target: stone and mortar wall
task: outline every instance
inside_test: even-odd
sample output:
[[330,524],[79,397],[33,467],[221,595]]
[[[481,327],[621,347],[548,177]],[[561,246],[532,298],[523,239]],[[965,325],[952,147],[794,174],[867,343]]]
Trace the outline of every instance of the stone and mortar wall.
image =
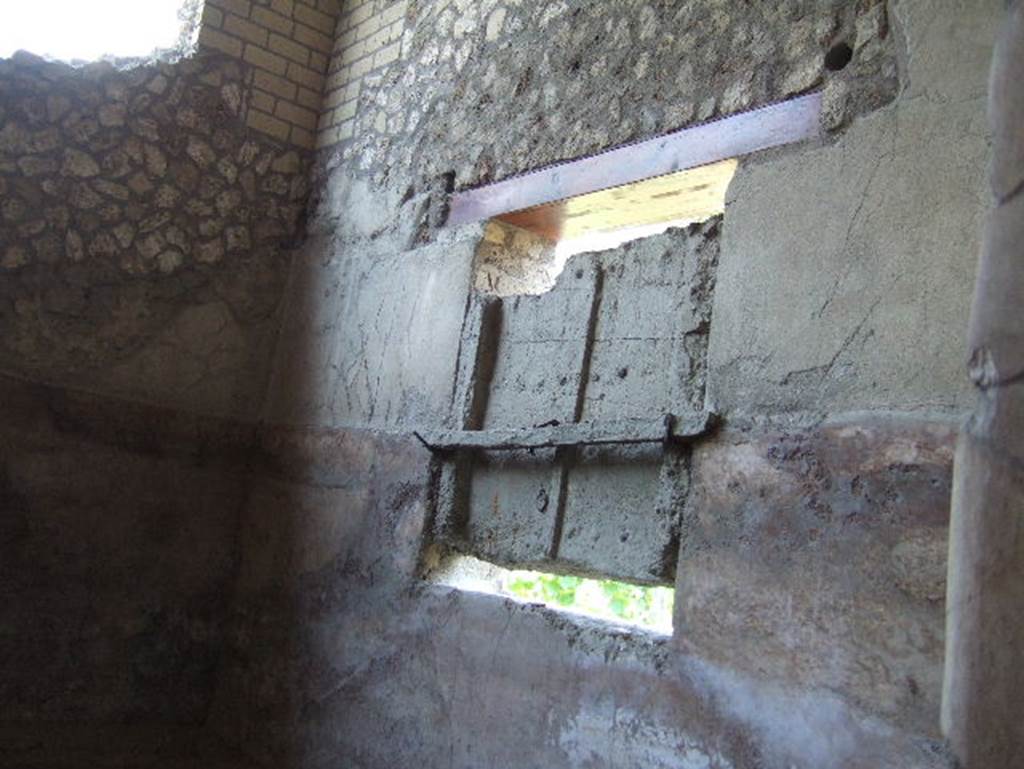
[[[959,364],[985,198],[981,181],[989,150],[983,110],[987,67],[1001,2],[967,6],[949,0],[897,0],[892,3],[604,5],[581,3],[410,3],[404,15],[400,59],[375,69],[370,58],[335,59],[335,74],[364,61],[357,90],[342,76],[328,87],[353,135],[320,153],[310,240],[293,265],[267,418],[295,424],[380,427],[402,431],[438,424],[449,407],[472,271],[485,228],[443,229],[446,193],[819,87],[826,90],[822,140],[744,159],[727,199],[708,337],[705,403],[725,418],[720,432],[695,446],[681,519],[676,632],[668,663],[624,661],[611,634],[588,637],[606,659],[594,667],[573,657],[573,624],[539,611],[549,626],[533,631],[533,609],[416,585],[413,569],[393,587],[409,601],[379,617],[384,598],[342,599],[336,610],[308,607],[320,624],[302,641],[312,668],[347,670],[339,690],[359,699],[358,712],[332,733],[332,695],[281,682],[277,714],[234,714],[233,733],[251,735],[289,710],[283,702],[305,701],[307,716],[287,747],[307,757],[343,756],[358,767],[408,760],[413,746],[442,765],[498,764],[825,767],[950,766],[938,733],[946,528],[952,444],[966,391]],[[578,681],[620,675],[654,675],[645,698],[623,691],[561,696]],[[570,725],[552,730],[507,702],[490,710],[478,691],[513,691]],[[326,571],[311,570],[278,595],[278,613],[334,583]],[[640,753],[606,739],[630,708],[639,708],[636,729],[653,728]],[[671,688],[690,678],[675,665],[702,670],[718,685],[690,700]],[[339,654],[341,617],[363,617],[365,639]],[[838,73],[824,68],[825,55],[839,40],[850,43],[853,61]],[[407,630],[419,623],[443,643],[410,651]],[[401,525],[378,505],[369,516],[389,522],[358,535],[376,537]],[[262,692],[257,666],[241,665],[231,676]],[[707,735],[697,723],[709,700],[722,705]],[[246,622],[258,622],[266,593],[247,601]],[[651,712],[663,706],[674,726],[660,731]],[[792,713],[814,714],[809,730],[789,720]],[[504,663],[529,638],[530,658]],[[309,372],[299,388],[290,386],[289,371]],[[364,586],[385,578],[368,566]],[[408,744],[384,737],[414,732]],[[302,529],[307,511],[288,524]]]
[[339,8],[336,0],[212,0],[197,8],[183,33],[182,49],[163,61],[109,61],[74,67],[20,53],[0,64],[0,321],[8,329],[0,343],[0,370],[33,380],[53,382],[210,413],[256,417],[262,401],[277,327],[275,316],[287,274],[291,248],[301,234],[308,192],[309,163]]
[[[4,605],[19,627],[33,600],[73,615],[81,602],[60,592],[77,579],[107,591],[112,616],[55,634],[69,648],[85,642],[84,669],[95,674],[72,693],[48,685],[38,699],[16,666],[3,674],[30,718],[166,716],[206,727],[257,764],[279,766],[613,766],[854,769],[951,767],[936,730],[943,551],[951,437],[964,392],[954,368],[973,265],[987,143],[983,115],[985,70],[1001,2],[966,9],[951,0],[751,8],[734,4],[454,3],[439,0],[407,5],[399,60],[361,73],[351,139],[321,154],[311,233],[289,274],[266,419],[305,426],[257,433],[199,421],[183,434],[153,435],[163,417],[145,412],[132,428],[114,418],[124,405],[57,411],[55,438],[42,418],[14,431],[1,498],[11,526],[0,535],[22,580],[30,568],[16,553],[42,551],[70,521],[100,521],[66,547],[83,554],[46,585],[29,576],[27,597]],[[814,87],[826,85],[828,139],[743,161],[727,205],[707,343],[706,400],[726,418],[722,432],[695,447],[682,520],[676,630],[673,640],[626,634],[531,607],[425,585],[418,567],[433,505],[431,459],[407,431],[436,424],[449,407],[481,226],[443,230],[446,192]],[[119,440],[130,456],[162,459],[154,477],[116,451],[84,472],[115,479],[122,459],[136,470],[119,498],[73,477],[61,499],[48,498],[44,480],[56,472],[27,436],[61,445],[77,434],[64,466]],[[94,372],[87,385],[204,409],[223,400],[129,377],[113,388]],[[208,573],[190,583],[191,561],[163,561],[164,546],[186,553],[193,533],[218,550]],[[822,57],[840,36],[852,43],[854,62],[840,73],[825,74]],[[208,494],[184,512],[165,503],[192,476]],[[159,686],[183,671],[197,697],[172,704]],[[138,532],[124,538],[107,511],[139,504]],[[138,605],[118,585],[141,575],[142,592],[164,611]],[[275,272],[265,294],[249,287],[232,297],[279,296],[283,274]],[[242,499],[216,492],[222,474],[247,486]],[[219,340],[202,324],[177,340]],[[94,694],[112,680],[120,706]],[[254,385],[241,413],[256,411],[260,389]],[[137,563],[122,541],[147,543]],[[34,648],[14,635],[15,660]],[[206,602],[209,586],[232,607]],[[88,515],[64,500],[94,501]],[[54,395],[31,398],[47,413]],[[401,431],[396,439],[357,426]],[[53,378],[72,381],[62,364]]]
[[[276,314],[293,246],[303,231],[312,133],[322,78],[330,36],[314,37],[304,25],[333,30],[332,6],[275,2],[273,11],[295,17],[290,33],[307,48],[309,71],[288,65],[283,74],[292,84],[268,113],[287,122],[263,121],[265,71],[278,67],[269,34],[264,58],[244,47],[224,54],[208,46],[162,60],[115,60],[71,67],[20,52],[0,65],[0,598],[0,766],[239,766],[245,762],[202,736],[225,644],[226,620],[239,557],[237,516],[247,495],[255,438],[246,422],[217,421],[211,413],[253,420],[259,413],[277,330]],[[299,66],[303,55],[292,49],[289,61]]]
[[[454,171],[458,186],[470,186],[739,111],[827,85],[831,125],[837,126],[892,99],[897,87],[897,62],[885,2],[806,2],[737,4],[729,2],[656,3],[639,0],[610,4],[596,0],[545,3],[462,0],[408,3],[371,0],[347,3],[340,18],[321,122],[320,146],[349,141],[340,151],[355,169],[415,181]],[[843,41],[855,49],[852,63],[838,74],[825,69],[823,52]]]
[[[318,239],[297,262],[292,277],[296,287],[285,325],[320,318],[311,334],[296,328],[284,335],[293,342],[281,352],[295,360],[303,354],[313,374],[309,394],[290,391],[268,404],[267,417],[300,423],[381,425],[383,413],[339,395],[357,372],[353,357],[333,348],[358,337],[335,332],[342,312],[346,289],[366,275],[384,272],[383,262],[436,239],[438,256],[481,238],[476,227],[441,233],[451,188],[467,187],[822,87],[827,91],[827,126],[840,131],[855,116],[891,101],[898,88],[897,33],[884,3],[802,3],[745,8],[731,3],[692,2],[677,6],[641,3],[547,3],[541,12],[534,4],[435,2],[410,4],[398,15],[400,5],[375,1],[343,8],[325,101],[325,115],[341,106],[355,114],[351,139],[319,152],[310,233]],[[361,41],[385,31],[392,40],[403,24],[401,58],[361,73],[355,88],[336,79],[359,62],[369,68],[377,52],[345,64],[352,29]],[[837,73],[825,69],[825,54],[840,42],[853,48],[852,63]],[[427,311],[438,321],[460,323],[461,309],[438,295]],[[453,274],[431,285],[447,293],[463,290]],[[313,282],[325,290],[315,298],[301,288]],[[387,290],[399,294],[405,277],[398,275]]]
[[[264,132],[255,124],[257,66],[203,46],[199,52],[159,61],[107,61],[73,67],[20,52],[0,65],[0,565],[0,765],[34,767],[62,765],[195,766],[224,646],[227,614],[238,558],[238,514],[247,495],[253,431],[243,423],[217,422],[210,414],[256,418],[264,393],[291,248],[301,235],[308,190],[311,139],[294,130]],[[201,751],[203,766],[240,766],[230,750],[212,744]],[[303,97],[315,113],[320,103],[296,88],[285,96]],[[333,16],[318,20],[329,31]]]
[[20,54],[0,64],[0,323],[0,370],[21,376],[216,413],[254,414],[262,396],[275,329],[274,316],[287,270],[288,248],[299,232],[308,193],[308,156],[246,128],[246,80],[255,73],[244,65],[220,55],[202,55],[173,63],[153,63],[124,68],[101,62],[77,69]]

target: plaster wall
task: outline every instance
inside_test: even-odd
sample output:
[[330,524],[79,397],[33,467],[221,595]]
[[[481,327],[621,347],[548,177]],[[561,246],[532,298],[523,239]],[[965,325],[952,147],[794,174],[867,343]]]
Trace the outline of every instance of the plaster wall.
[[[959,368],[983,199],[985,70],[1003,4],[927,0],[767,4],[365,2],[341,10],[328,74],[304,240],[298,244],[307,156],[268,138],[241,116],[257,76],[242,31],[236,56],[142,67],[134,77],[105,66],[75,71],[23,57],[2,64],[0,129],[2,182],[31,214],[66,204],[67,220],[1,229],[4,395],[0,474],[2,568],[14,587],[0,615],[0,642],[10,654],[0,672],[8,762],[50,768],[88,755],[94,765],[329,767],[437,766],[951,768],[937,728],[951,441],[965,400]],[[673,638],[638,635],[500,599],[433,586],[420,577],[424,549],[435,535],[439,466],[410,431],[464,425],[454,403],[467,327],[483,225],[444,228],[449,192],[819,87],[826,91],[821,140],[743,159],[714,239],[717,267],[694,311],[659,338],[699,331],[698,379],[677,391],[659,381],[594,405],[605,417],[642,415],[647,398],[684,391],[672,409],[716,409],[722,428],[679,454],[680,492],[669,500],[678,538],[677,613]],[[117,242],[115,228],[160,213],[162,185],[178,191],[155,256]],[[105,156],[119,152],[155,189],[121,194]],[[43,242],[72,229],[90,234],[80,261]],[[633,565],[613,537],[594,548],[605,571]],[[48,98],[65,94],[80,117],[69,126],[50,118]],[[833,73],[822,62],[834,43],[850,43],[852,64]],[[623,487],[649,488],[654,474],[625,462]],[[623,307],[643,297],[644,280],[610,287]],[[251,23],[264,2],[210,5]],[[160,146],[168,168],[150,180],[147,144]],[[671,246],[666,258],[693,270],[694,251]],[[225,246],[220,260],[203,261],[203,244],[214,237]],[[124,750],[98,745],[89,728],[123,739]],[[229,228],[247,227],[249,246],[232,249]],[[125,105],[125,124],[104,125],[112,103]],[[270,28],[234,23],[270,46]],[[152,734],[165,728],[180,736],[172,748]],[[90,248],[110,228],[114,250]],[[216,208],[223,193],[238,192],[240,204]],[[572,263],[595,270],[600,258],[583,254]],[[224,229],[207,236],[203,222],[221,217]],[[167,92],[141,100],[162,77]],[[565,301],[566,320],[588,308]],[[182,126],[191,99],[199,121]]]
[[278,447],[305,457],[306,478],[291,473],[258,483],[243,518],[243,566],[233,614],[233,630],[211,723],[225,741],[242,747],[257,765],[374,767],[416,762],[428,766],[490,766],[817,767],[948,767],[940,741],[896,728],[891,722],[857,707],[835,691],[743,675],[674,646],[670,640],[571,618],[540,607],[428,585],[417,578],[422,539],[429,520],[429,455],[417,443],[357,430],[320,432],[294,431]]
[[[564,619],[527,632],[535,611],[491,598],[448,594],[458,631],[449,639],[432,612],[435,591],[409,579],[397,621],[368,617],[369,646],[335,655],[315,632],[302,642],[325,669],[346,661],[362,676],[354,728],[339,738],[313,705],[291,747],[313,763],[341,754],[358,767],[402,762],[416,749],[444,764],[613,765],[616,761],[669,766],[946,766],[948,761],[938,734],[946,531],[952,446],[966,391],[959,364],[985,198],[981,184],[990,146],[983,116],[987,66],[1002,5],[905,0],[881,6],[828,5],[759,20],[755,32],[725,7],[702,5],[721,35],[737,42],[720,74],[683,83],[667,65],[695,45],[682,18],[704,18],[696,8],[677,9],[679,24],[630,25],[666,10],[636,8],[622,24],[584,4],[534,15],[526,5],[464,9],[422,3],[406,12],[401,61],[361,75],[350,136],[321,156],[310,246],[294,262],[276,373],[314,371],[304,390],[273,386],[264,416],[291,424],[374,427],[400,431],[451,424],[449,405],[472,283],[466,264],[485,232],[479,227],[443,229],[444,193],[817,86],[825,88],[822,140],[744,159],[731,188],[720,237],[702,404],[724,415],[724,426],[686,457],[688,491],[681,497],[676,629],[668,669],[651,661],[637,663],[671,688],[691,680],[672,665],[695,665],[724,686],[692,709],[677,688],[643,697],[646,714],[667,707],[673,727],[639,746],[593,750],[637,699],[613,682],[576,700],[558,694],[543,708],[551,719],[572,712],[569,735],[556,736],[527,712],[556,678],[591,664],[559,650],[578,625]],[[842,37],[853,44],[852,70],[832,74],[818,65],[795,90],[783,84]],[[632,76],[586,90],[587,73],[611,72],[616,29],[632,44]],[[594,630],[607,661],[582,676],[616,680],[622,665],[613,632]],[[402,650],[420,621],[444,639],[442,656]],[[801,731],[783,715],[795,697],[830,723]],[[528,691],[494,706],[472,697],[480,691]],[[436,716],[408,745],[382,736],[412,732],[425,711]],[[606,103],[624,84],[645,106]],[[710,732],[697,725],[712,700],[719,708]],[[548,31],[544,53],[531,54],[534,28]],[[531,651],[509,669],[501,661],[522,643]],[[392,389],[391,366],[412,386]],[[795,31],[817,25],[831,33],[802,37]],[[380,635],[395,656],[382,668]],[[694,111],[673,119],[669,110],[686,102]],[[541,736],[524,747],[522,723]],[[663,759],[645,752],[650,745],[670,746]],[[234,673],[253,687],[254,666]],[[444,695],[464,676],[466,692]],[[521,45],[501,45],[503,30]],[[539,666],[546,682],[528,683]],[[530,69],[526,83],[508,79]]]
[[861,119],[830,145],[791,153],[770,162],[742,164],[730,188],[711,344],[709,397],[723,412],[748,416],[796,411],[827,412],[889,409],[956,416],[965,411],[968,382],[962,374],[967,323],[981,228],[989,206],[984,180],[991,150],[985,111],[988,66],[1000,16],[999,3],[972,4],[970,8],[931,2],[895,3],[893,17],[907,39],[903,93],[892,106]]

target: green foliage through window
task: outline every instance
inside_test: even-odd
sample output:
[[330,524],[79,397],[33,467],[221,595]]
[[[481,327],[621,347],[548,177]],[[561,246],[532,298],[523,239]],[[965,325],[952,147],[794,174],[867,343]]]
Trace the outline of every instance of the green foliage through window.
[[613,581],[527,571],[503,571],[500,591],[525,601],[536,602],[557,608],[562,608],[613,621],[624,621],[665,632],[671,632],[674,590],[667,587],[645,586]]

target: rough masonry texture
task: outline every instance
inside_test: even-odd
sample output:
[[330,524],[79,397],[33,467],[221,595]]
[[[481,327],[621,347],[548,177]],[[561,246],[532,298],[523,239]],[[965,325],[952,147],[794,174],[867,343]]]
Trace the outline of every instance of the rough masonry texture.
[[245,69],[223,55],[121,69],[106,63],[77,69],[22,54],[0,64],[0,190],[3,194],[0,235],[0,319],[6,329],[0,342],[0,365],[10,372],[224,413],[251,412],[263,380],[272,331],[268,322],[277,307],[287,263],[286,245],[296,238],[308,192],[307,157],[245,128]]
[[[1006,3],[921,0],[795,3],[383,0],[209,0],[198,17],[198,49],[173,60],[64,66],[21,53],[0,67],[0,765],[325,769],[636,766],[686,769],[953,769],[957,764],[939,728],[953,454],[970,391],[962,354],[982,225],[993,204],[983,179],[992,148],[985,112],[988,67]],[[821,88],[824,97],[818,138],[740,159],[721,217],[560,263],[552,245],[504,223],[445,226],[450,193]],[[434,583],[427,567],[452,550],[519,566],[677,586],[673,634],[656,635]],[[631,446],[445,451],[419,438],[452,431],[647,430],[668,413],[699,427],[682,441]],[[1006,169],[996,176],[1001,220],[1021,200]]]
[[[410,183],[453,171],[460,187],[477,184],[753,107],[828,84],[830,123],[837,125],[892,98],[897,86],[897,60],[885,3],[801,2],[739,6],[730,2],[657,3],[635,0],[608,5],[602,2],[503,3],[498,0],[412,3],[372,0],[347,6],[339,21],[338,52],[331,61],[325,107],[333,107],[339,140],[352,140],[341,151],[355,168],[391,178],[411,176]],[[856,49],[852,62],[837,73],[827,69],[824,53],[838,43]],[[374,52],[374,40],[384,33],[391,46]],[[416,93],[415,103],[403,99],[404,93]],[[402,54],[392,62],[384,50]]]
[[203,6],[197,40],[200,50],[215,51],[244,62],[251,70],[245,80],[247,96],[244,119],[250,128],[305,149],[311,149],[316,142],[315,131],[321,106],[325,75],[333,43],[332,37],[339,11],[339,0],[208,0]]

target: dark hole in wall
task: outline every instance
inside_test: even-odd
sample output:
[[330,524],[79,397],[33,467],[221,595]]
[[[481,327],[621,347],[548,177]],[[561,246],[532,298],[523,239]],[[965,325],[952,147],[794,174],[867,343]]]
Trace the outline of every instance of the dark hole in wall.
[[831,47],[825,56],[825,67],[830,71],[839,71],[845,68],[849,64],[852,59],[853,51],[849,44],[845,42],[839,42]]

